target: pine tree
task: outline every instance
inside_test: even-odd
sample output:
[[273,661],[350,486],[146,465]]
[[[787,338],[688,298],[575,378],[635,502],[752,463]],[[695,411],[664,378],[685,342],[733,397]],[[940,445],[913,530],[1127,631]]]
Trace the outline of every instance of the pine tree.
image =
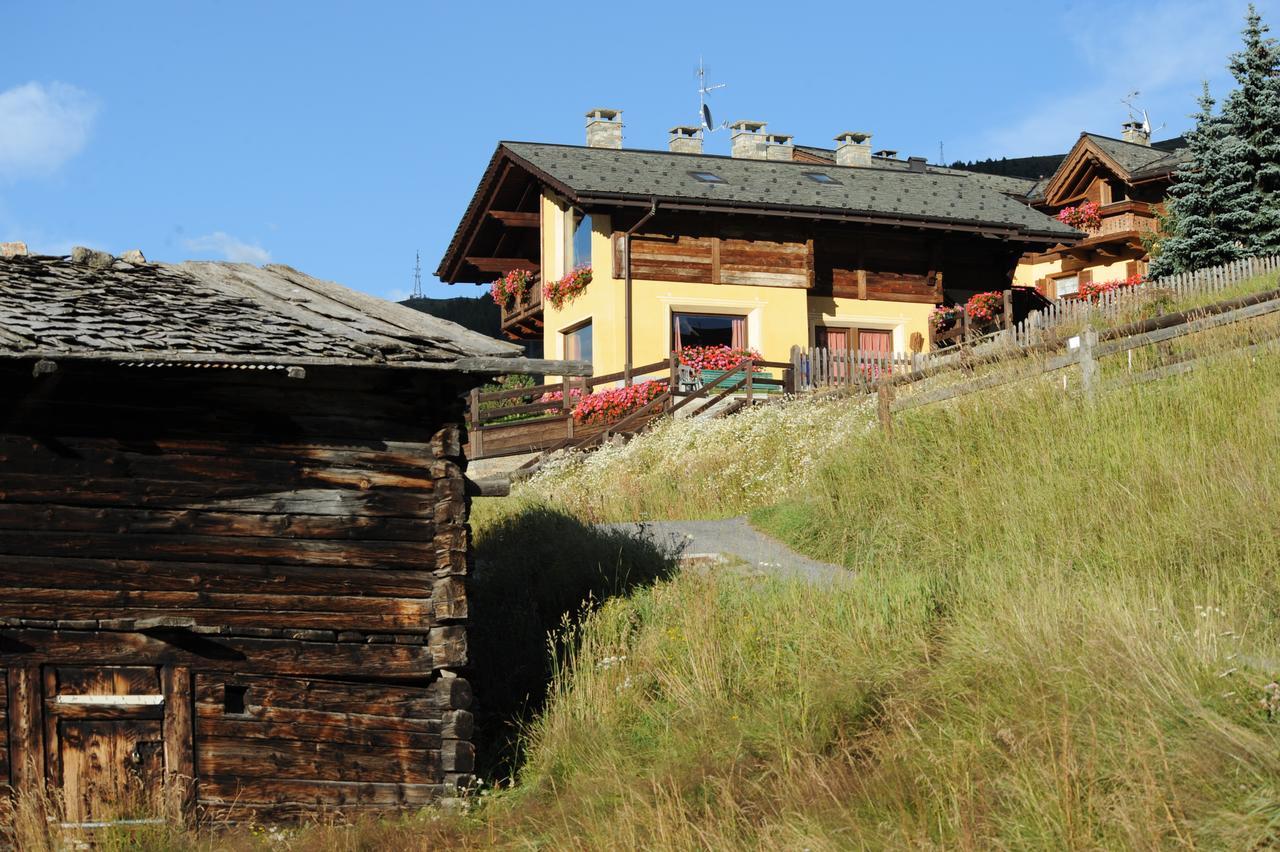
[[1230,157],[1243,156],[1249,185],[1246,197],[1240,200],[1247,215],[1233,216],[1232,226],[1240,225],[1238,232],[1247,255],[1266,255],[1280,253],[1280,51],[1274,39],[1265,36],[1269,30],[1251,3],[1243,32],[1245,48],[1231,57],[1229,67],[1239,86],[1224,102],[1223,118],[1228,127],[1227,144],[1240,145],[1242,150],[1228,153]]
[[1242,205],[1250,190],[1244,147],[1229,135],[1226,123],[1213,113],[1214,102],[1205,81],[1194,129],[1187,134],[1190,159],[1178,170],[1168,201],[1169,221],[1176,223],[1174,230],[1161,240],[1158,253],[1151,261],[1150,274],[1156,277],[1226,263],[1241,256],[1236,230],[1248,221],[1248,208]]

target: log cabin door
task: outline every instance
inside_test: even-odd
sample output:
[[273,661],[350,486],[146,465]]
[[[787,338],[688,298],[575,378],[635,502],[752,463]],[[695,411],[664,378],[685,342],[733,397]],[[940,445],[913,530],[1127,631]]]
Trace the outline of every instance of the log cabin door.
[[[188,762],[191,747],[189,728],[174,724],[169,708],[190,702],[189,675],[175,679],[170,671],[157,666],[48,666],[44,673],[45,762],[48,785],[62,801],[64,823],[71,827],[123,821],[156,821],[164,816],[166,775],[178,772]],[[166,734],[179,742],[165,743]]]

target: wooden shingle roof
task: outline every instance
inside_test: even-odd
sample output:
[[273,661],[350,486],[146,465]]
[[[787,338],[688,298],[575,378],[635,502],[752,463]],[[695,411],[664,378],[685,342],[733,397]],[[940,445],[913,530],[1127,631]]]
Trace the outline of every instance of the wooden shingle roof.
[[104,360],[140,364],[195,364],[211,366],[369,366],[486,372],[522,372],[523,350],[429,315],[318,279],[281,265],[257,266],[218,262],[132,263],[91,252],[88,261],[46,256],[0,258],[0,358]]

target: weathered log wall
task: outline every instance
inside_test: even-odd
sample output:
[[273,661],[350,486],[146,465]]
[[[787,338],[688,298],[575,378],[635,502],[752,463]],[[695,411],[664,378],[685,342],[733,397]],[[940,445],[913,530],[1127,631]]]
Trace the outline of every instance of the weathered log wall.
[[[29,364],[0,370],[0,646],[0,671],[10,670],[0,698],[0,784],[23,755],[40,756],[39,732],[13,722],[14,671],[38,674],[59,664],[159,666],[174,692],[164,699],[196,708],[195,742],[184,744],[193,761],[199,804],[225,816],[232,803],[254,813],[287,815],[324,806],[370,808],[418,804],[471,771],[467,683],[452,673],[467,664],[465,628],[469,536],[461,450],[462,386],[443,374],[311,369],[301,381],[273,371],[68,366],[36,379]],[[244,691],[224,702],[227,686]],[[189,671],[185,687],[172,674]]]

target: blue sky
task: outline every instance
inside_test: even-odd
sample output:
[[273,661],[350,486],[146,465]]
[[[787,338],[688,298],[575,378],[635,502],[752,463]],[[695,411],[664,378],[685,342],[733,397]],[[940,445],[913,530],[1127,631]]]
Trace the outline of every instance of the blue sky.
[[[1184,131],[1202,78],[1219,94],[1227,89],[1226,56],[1237,47],[1246,3],[1233,0],[1070,0],[1063,2],[752,4],[715,2],[578,3],[428,2],[44,2],[7,4],[0,67],[0,240],[23,239],[37,252],[64,253],[77,243],[117,252],[137,247],[153,260],[204,258],[281,263],[391,299],[410,292],[415,250],[421,250],[427,295],[472,295],[479,288],[444,286],[431,275],[498,139],[582,143],[584,112],[595,105],[623,109],[626,147],[664,148],[667,127],[696,119],[696,68],[701,54],[713,81],[730,84],[710,97],[717,120],[758,119],[806,144],[826,145],[842,129],[871,131],[874,145],[936,160],[943,141],[947,160],[1063,152],[1083,129],[1116,135],[1128,114],[1120,99],[1137,89],[1160,138]],[[1280,0],[1257,4],[1268,22],[1280,30]],[[727,132],[708,139],[709,153],[728,153]]]

